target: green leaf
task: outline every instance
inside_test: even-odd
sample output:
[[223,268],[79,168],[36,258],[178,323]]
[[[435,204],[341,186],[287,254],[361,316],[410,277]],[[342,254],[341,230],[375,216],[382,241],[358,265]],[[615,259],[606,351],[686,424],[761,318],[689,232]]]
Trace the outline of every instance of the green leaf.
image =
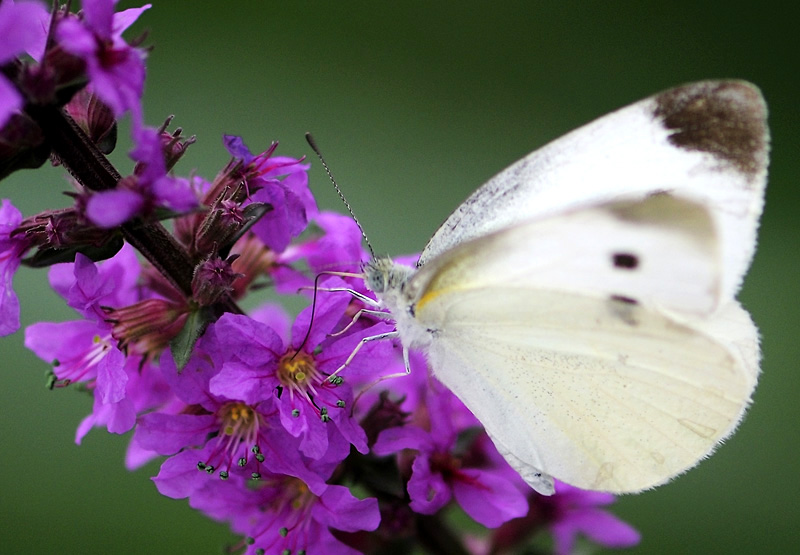
[[204,331],[207,325],[213,321],[213,313],[209,307],[203,307],[189,313],[189,315],[181,331],[176,337],[171,340],[170,345],[173,359],[180,373],[188,362],[191,357],[195,344]]
[[38,268],[43,268],[55,264],[67,262],[74,262],[75,254],[79,252],[83,254],[93,261],[96,262],[108,259],[117,254],[124,244],[122,237],[118,235],[113,235],[107,242],[100,246],[90,245],[75,245],[60,249],[52,248],[40,248],[30,257],[23,259],[22,263],[29,267]]

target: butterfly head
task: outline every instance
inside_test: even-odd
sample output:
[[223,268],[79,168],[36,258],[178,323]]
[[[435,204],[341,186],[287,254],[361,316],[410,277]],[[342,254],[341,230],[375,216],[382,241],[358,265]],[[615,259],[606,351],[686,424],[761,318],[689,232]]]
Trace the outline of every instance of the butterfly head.
[[363,270],[365,283],[368,289],[377,294],[381,294],[394,290],[401,290],[414,270],[409,267],[395,263],[391,258],[383,256],[373,258],[371,261],[365,264]]

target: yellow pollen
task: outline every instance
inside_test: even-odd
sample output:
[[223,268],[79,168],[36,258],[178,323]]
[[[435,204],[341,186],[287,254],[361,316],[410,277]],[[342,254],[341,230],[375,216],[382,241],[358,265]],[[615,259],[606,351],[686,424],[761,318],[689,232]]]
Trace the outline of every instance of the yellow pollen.
[[218,413],[221,421],[224,432],[227,435],[239,434],[256,423],[257,418],[255,412],[246,404],[238,402],[231,402],[223,406]]
[[308,500],[308,498],[310,491],[304,482],[295,479],[289,484],[287,490],[288,494],[292,496],[291,503],[293,509],[297,510],[303,507]]
[[305,387],[317,374],[313,359],[310,355],[301,352],[296,354],[292,353],[288,354],[280,361],[278,369],[278,376],[281,382],[285,386]]

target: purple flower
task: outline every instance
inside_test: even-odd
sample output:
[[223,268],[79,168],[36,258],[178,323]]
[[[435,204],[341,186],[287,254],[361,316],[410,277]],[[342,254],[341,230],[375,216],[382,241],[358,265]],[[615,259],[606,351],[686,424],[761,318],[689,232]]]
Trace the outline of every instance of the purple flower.
[[[365,433],[351,416],[353,393],[348,380],[381,367],[382,353],[388,354],[390,345],[368,344],[346,369],[344,383],[332,382],[327,378],[341,366],[362,338],[388,329],[386,323],[337,338],[327,337],[340,326],[350,301],[348,294],[329,294],[318,297],[313,326],[310,321],[311,307],[299,315],[292,328],[291,341],[287,344],[273,328],[245,316],[225,314],[212,328],[221,349],[232,354],[219,373],[211,379],[210,390],[218,395],[235,396],[249,402],[274,396],[282,424],[291,435],[301,438],[300,450],[311,459],[327,458],[339,461],[348,455],[350,443],[364,454],[367,450]],[[343,286],[341,280],[334,279],[326,281],[324,286]],[[304,344],[303,342],[310,325],[311,329]]]
[[432,514],[440,510],[454,497],[464,511],[476,521],[488,527],[497,527],[509,520],[526,514],[528,507],[525,497],[516,487],[512,478],[499,471],[463,467],[461,458],[454,453],[457,437],[457,433],[452,416],[462,406],[456,397],[440,386],[428,388],[425,395],[425,406],[429,420],[429,431],[413,425],[389,428],[380,433],[372,451],[378,455],[386,455],[405,449],[412,449],[418,452],[413,462],[408,487],[411,509],[421,514]]
[[51,285],[86,319],[56,323],[40,322],[27,327],[25,334],[25,345],[44,360],[54,365],[55,385],[63,387],[75,382],[82,383],[93,393],[95,400],[92,415],[80,425],[76,438],[78,443],[93,425],[102,424],[112,433],[123,433],[134,427],[136,410],[128,394],[129,373],[141,371],[138,361],[128,358],[120,351],[111,335],[111,327],[103,318],[102,306],[128,302],[136,296],[134,286],[140,266],[131,247],[124,247],[115,257],[97,266],[81,254],[76,254],[76,263],[53,266],[50,273]]
[[[38,2],[15,2],[11,0],[5,0],[0,3],[0,65],[4,65],[22,52],[26,52],[36,59],[40,59],[43,53],[48,25],[49,16],[47,10]],[[17,89],[4,75],[0,73],[0,127],[4,126],[13,113],[21,109],[23,104],[23,99]]]
[[358,271],[359,265],[365,254],[361,246],[361,234],[351,217],[328,212],[319,212],[311,220],[321,229],[321,234],[315,230],[291,244],[281,252],[275,252],[268,247],[255,235],[248,233],[233,245],[231,252],[240,255],[232,264],[233,270],[242,276],[233,283],[234,298],[242,298],[255,280],[268,276],[271,280],[277,292],[283,294],[295,294],[304,287],[309,294],[314,282],[314,276],[293,265],[300,261],[306,262],[309,268],[314,274],[324,271]]
[[268,246],[275,252],[282,252],[289,244],[292,237],[296,237],[305,229],[309,217],[317,212],[316,204],[308,188],[308,178],[307,171],[310,166],[295,158],[273,156],[277,143],[273,144],[268,150],[253,156],[240,137],[225,135],[224,140],[225,146],[234,158],[241,166],[237,172],[250,193],[250,201],[268,203],[273,207],[253,228],[253,232]]
[[122,33],[133,24],[142,12],[150,8],[150,4],[114,14],[114,10],[117,0],[83,0],[82,5],[83,20],[69,17],[62,20],[58,26],[56,35],[63,48],[84,60],[95,92],[114,112],[117,117],[130,109],[134,133],[142,126],[141,100],[145,76],[144,51],[128,45],[122,38]]
[[209,382],[217,372],[214,353],[215,343],[204,337],[198,343],[196,350],[199,355],[192,358],[182,371],[178,372],[169,353],[162,355],[160,362],[163,375],[183,405],[174,405],[170,411],[152,412],[141,417],[133,440],[144,449],[164,455],[174,455],[165,461],[155,481],[160,493],[175,498],[186,497],[205,485],[211,474],[218,474],[218,479],[227,480],[234,476],[258,477],[266,473],[284,474],[301,479],[312,491],[320,493],[326,488],[324,480],[333,468],[328,465],[312,471],[300,453],[298,440],[285,432],[270,397],[252,404],[243,399],[214,394],[209,390]]
[[342,543],[331,533],[330,528],[347,532],[370,531],[377,529],[380,519],[377,500],[373,498],[358,499],[344,486],[330,485],[320,494],[315,494],[301,481],[290,476],[267,476],[254,487],[249,488],[228,483],[214,482],[195,492],[190,499],[190,504],[219,520],[230,520],[233,530],[246,536],[247,554],[254,555],[261,553],[321,553],[336,555],[358,555],[358,551]]
[[635,546],[640,540],[640,534],[632,527],[602,508],[615,500],[613,494],[581,490],[558,481],[555,482],[555,494],[551,496],[543,496],[533,491],[519,478],[517,482],[521,490],[526,490],[530,492],[528,496],[530,509],[526,516],[509,521],[494,531],[491,537],[475,541],[475,551],[479,553],[507,553],[516,546],[523,545],[532,537],[545,529],[549,529],[554,539],[554,553],[561,555],[569,555],[574,552],[575,542],[578,535],[585,535],[594,542],[608,548],[625,548]]
[[162,206],[178,212],[189,211],[197,205],[197,198],[188,180],[176,178],[167,175],[161,139],[157,130],[148,127],[134,132],[136,146],[130,156],[138,162],[137,170],[133,176],[123,179],[114,190],[95,193],[89,199],[86,206],[86,215],[97,226],[105,229],[115,227],[137,216],[150,213],[155,207]]
[[555,494],[551,498],[554,506],[553,521],[550,527],[554,537],[556,552],[560,555],[567,555],[573,552],[574,543],[578,534],[584,534],[594,542],[606,547],[617,548],[631,547],[639,543],[640,535],[634,528],[601,508],[614,502],[615,496],[608,493],[585,491],[557,481]]
[[28,249],[29,241],[24,234],[13,235],[14,230],[22,223],[22,216],[18,209],[12,205],[9,200],[3,199],[0,208],[0,336],[8,335],[18,330],[20,326],[20,310],[18,297],[13,289],[13,278],[21,262],[21,258]]
[[342,271],[359,271],[361,262],[367,259],[367,254],[362,245],[363,238],[360,230],[351,216],[331,212],[320,212],[313,217],[313,222],[322,230],[323,234],[314,240],[299,244],[297,248],[298,254],[307,260],[309,266],[313,272],[337,270]]

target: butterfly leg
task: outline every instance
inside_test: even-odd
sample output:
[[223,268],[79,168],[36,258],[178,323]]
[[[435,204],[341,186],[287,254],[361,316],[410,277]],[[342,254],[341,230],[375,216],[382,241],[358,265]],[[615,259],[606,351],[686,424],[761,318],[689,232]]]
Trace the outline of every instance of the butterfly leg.
[[342,365],[328,377],[329,381],[333,380],[342,370],[346,368],[355,357],[362,347],[368,342],[377,341],[396,338],[399,335],[397,331],[393,331],[363,338],[356,346]]
[[335,337],[343,334],[349,330],[363,315],[370,315],[384,320],[392,318],[391,313],[382,311],[367,309],[360,309],[354,316],[351,322],[345,326],[342,330],[329,334],[330,337]]
[[355,298],[361,301],[369,306],[376,307],[381,307],[380,302],[359,292],[352,289],[346,288],[317,288],[316,291],[331,292],[346,292]]

